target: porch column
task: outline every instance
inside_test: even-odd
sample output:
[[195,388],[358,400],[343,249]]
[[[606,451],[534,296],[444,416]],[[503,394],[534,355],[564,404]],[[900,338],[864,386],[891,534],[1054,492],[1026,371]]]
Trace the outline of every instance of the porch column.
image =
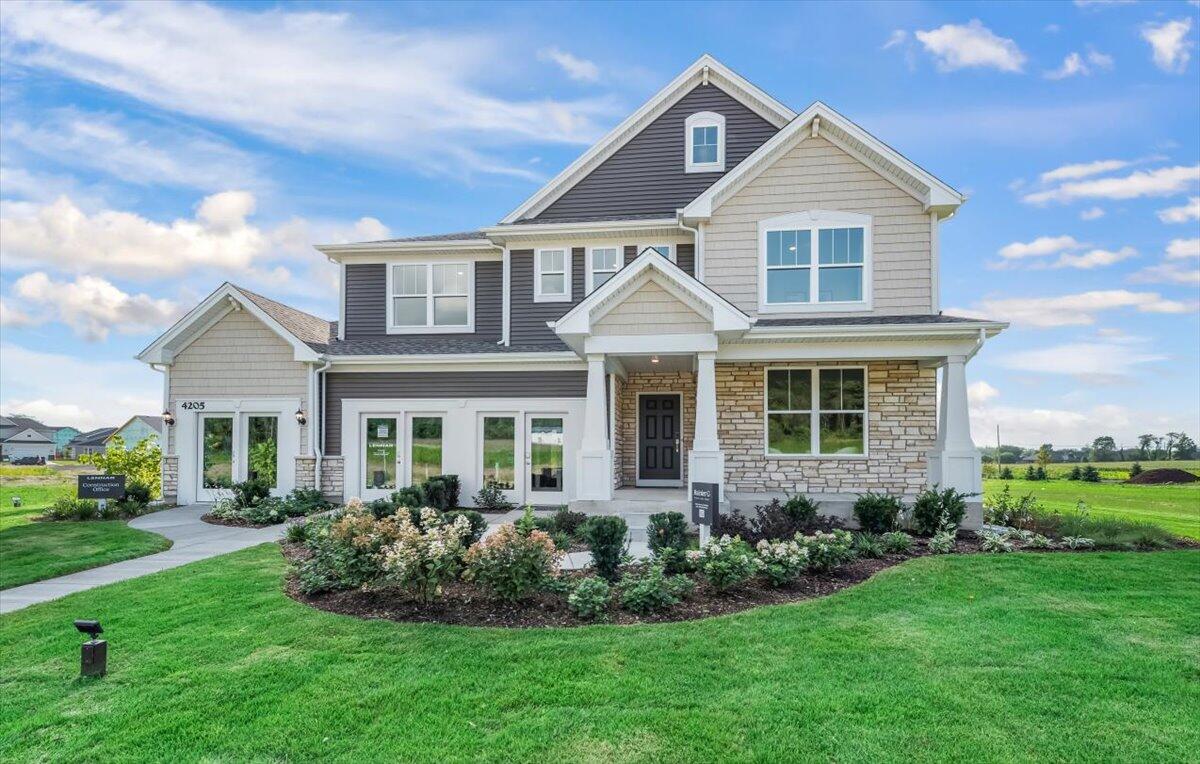
[[978,494],[982,491],[981,468],[981,457],[971,438],[965,369],[966,356],[947,356],[942,372],[942,387],[940,397],[938,432],[934,451],[929,454],[929,482],[939,484],[943,487],[953,487],[961,492]]
[[720,447],[718,431],[715,377],[715,352],[697,353],[696,408],[693,444],[688,456],[689,483],[695,482],[714,483],[719,486],[719,500],[723,499],[724,455]]
[[576,465],[577,483],[576,498],[583,500],[610,500],[612,495],[612,453],[607,436],[608,430],[606,408],[605,377],[605,357],[601,354],[588,354],[587,359],[588,368],[585,411],[581,443]]

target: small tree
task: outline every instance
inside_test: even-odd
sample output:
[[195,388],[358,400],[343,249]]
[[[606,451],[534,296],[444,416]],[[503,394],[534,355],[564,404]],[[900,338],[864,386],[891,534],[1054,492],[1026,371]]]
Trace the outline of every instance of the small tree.
[[1139,462],[1134,462],[1131,466],[1129,473],[1129,477],[1131,478],[1135,477],[1143,472],[1143,469]]
[[1038,449],[1035,456],[1036,463],[1038,466],[1043,468],[1047,466],[1051,463],[1053,456],[1053,448],[1052,444],[1044,443]]
[[1174,444],[1175,452],[1175,458],[1179,460],[1191,460],[1196,458],[1198,449],[1196,442],[1185,433],[1179,433],[1178,438]]
[[1100,436],[1094,440],[1092,445],[1093,459],[1097,461],[1111,461],[1116,448],[1115,439],[1111,436]]
[[122,436],[117,435],[112,438],[106,451],[102,453],[84,454],[79,457],[80,462],[94,465],[107,475],[125,475],[128,483],[137,483],[150,488],[151,495],[157,497],[161,492],[161,451],[156,437],[145,438],[132,449],[126,450]]
[[1138,446],[1141,458],[1146,460],[1150,455],[1150,449],[1155,445],[1155,436],[1152,434],[1143,434],[1138,436]]

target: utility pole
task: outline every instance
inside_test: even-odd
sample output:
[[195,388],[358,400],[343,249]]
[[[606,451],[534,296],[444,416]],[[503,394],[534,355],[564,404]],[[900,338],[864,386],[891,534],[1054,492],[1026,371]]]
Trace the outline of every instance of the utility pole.
[[998,423],[996,426],[996,441],[997,445],[996,450],[997,477],[999,479],[1002,462],[1000,432],[1000,427]]

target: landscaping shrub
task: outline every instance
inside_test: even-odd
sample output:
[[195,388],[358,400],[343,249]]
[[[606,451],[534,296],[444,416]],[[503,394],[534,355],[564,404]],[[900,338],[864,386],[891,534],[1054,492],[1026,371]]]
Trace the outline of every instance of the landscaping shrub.
[[911,512],[911,523],[913,528],[919,535],[930,536],[937,532],[941,526],[947,523],[958,526],[965,516],[967,508],[966,499],[971,495],[961,493],[952,487],[941,490],[936,485],[926,488],[916,497]]
[[812,530],[818,522],[820,503],[803,495],[795,495],[789,497],[783,504],[783,510],[801,529]]
[[1038,504],[1032,493],[1019,498],[1013,497],[1009,485],[1005,484],[1000,493],[984,498],[984,518],[987,523],[992,524],[1016,527],[1026,527],[1033,515],[1038,509]]
[[616,582],[620,577],[619,568],[626,550],[627,523],[623,518],[613,515],[591,517],[583,526],[582,535],[590,547],[594,567],[599,575],[610,582]]
[[737,510],[727,513],[717,513],[711,529],[713,536],[736,536],[744,540],[757,539],[757,533],[750,519]]
[[898,497],[885,494],[867,493],[859,496],[853,507],[853,513],[862,531],[877,534],[893,530],[899,527],[901,515],[905,507]]
[[495,482],[488,482],[473,496],[473,502],[478,509],[494,512],[502,512],[512,510],[515,505],[506,498],[502,489]]
[[161,450],[156,437],[145,438],[131,449],[126,450],[123,438],[116,434],[110,440],[107,448],[104,452],[79,455],[79,462],[92,465],[109,475],[125,475],[129,484],[135,483],[149,487],[152,498],[161,493]]
[[1039,465],[1040,466],[1029,465],[1025,472],[1024,479],[1028,481],[1039,481],[1047,479],[1047,474],[1045,468]]
[[986,531],[980,534],[981,544],[981,551],[989,553],[1001,553],[1012,552],[1014,549],[1014,544],[1003,534]]
[[879,536],[875,534],[865,533],[853,533],[852,550],[855,556],[866,559],[874,559],[882,557],[884,553],[883,548],[879,540]]
[[1142,467],[1139,462],[1134,462],[1131,466],[1128,475],[1130,479],[1139,475],[1144,471]]
[[253,507],[270,496],[270,485],[263,480],[252,479],[233,484],[231,488],[233,501],[241,508]]
[[913,540],[911,536],[901,531],[894,531],[881,534],[878,540],[883,553],[888,554],[905,554],[912,550]]
[[1093,539],[1096,548],[1111,550],[1146,550],[1170,548],[1176,544],[1176,538],[1168,531],[1149,522],[1109,517],[1093,517],[1082,502],[1072,511],[1047,511],[1029,496],[1021,500],[1022,506],[1016,509],[1012,507],[1013,501],[1002,492],[997,498],[1000,509],[989,513],[985,502],[985,517],[989,522],[1026,529],[1056,539],[1072,536]]
[[1053,549],[1057,545],[1053,541],[1044,535],[1034,533],[1025,543],[1025,547],[1031,549]]
[[427,603],[440,595],[443,584],[455,579],[461,567],[462,539],[470,534],[470,524],[466,516],[459,515],[450,523],[445,522],[435,508],[423,508],[419,527],[408,515],[401,514],[395,528],[393,541],[381,549],[382,582],[395,585],[413,594],[421,601]]
[[126,482],[124,502],[136,508],[140,509],[146,507],[150,502],[153,496],[153,491],[151,486],[136,480],[131,480]]
[[796,542],[804,547],[807,551],[809,570],[820,573],[828,572],[853,560],[855,555],[852,546],[853,540],[849,531],[838,529],[828,533],[819,531],[810,536],[797,536]]
[[804,570],[808,561],[808,550],[795,541],[771,541],[763,539],[759,541],[755,548],[759,561],[759,569],[770,584],[776,587],[782,586],[796,579]]
[[319,490],[315,488],[296,488],[285,498],[285,511],[289,517],[307,516],[332,509],[334,505],[325,499]]
[[466,568],[464,578],[478,583],[498,597],[508,602],[519,601],[540,587],[546,579],[554,574],[560,554],[547,534],[535,529],[526,534],[521,532],[511,523],[499,527],[496,532],[469,548],[465,557]]
[[382,519],[393,515],[398,511],[398,506],[389,499],[382,498],[371,501],[364,506],[378,519]]
[[1081,480],[1082,476],[1082,468],[1078,465],[1074,465],[1068,475],[1067,479],[1073,481],[1077,481]]
[[488,523],[482,514],[474,510],[454,510],[444,514],[442,518],[445,523],[452,524],[460,517],[465,518],[467,523],[462,540],[464,548],[468,547],[480,541],[488,527]]
[[432,506],[427,502],[425,492],[422,486],[418,485],[414,485],[401,488],[390,495],[390,503],[394,511],[399,508],[403,507],[413,509],[418,509],[425,506]]
[[648,536],[648,545],[655,562],[661,565],[667,574],[679,573],[684,569],[686,561],[687,539],[688,527],[682,512],[665,512],[651,515],[649,519]]
[[752,547],[744,540],[726,535],[711,540],[697,554],[700,569],[712,587],[718,591],[724,591],[748,581],[759,571],[759,561]]
[[397,538],[398,520],[393,515],[379,519],[356,497],[339,514],[308,521],[313,524],[308,530],[306,544],[311,556],[297,565],[295,570],[300,589],[307,593],[360,587],[376,580],[382,572],[379,552]]
[[562,533],[572,540],[581,539],[581,530],[588,517],[584,512],[571,511],[568,507],[564,506],[558,509],[549,517],[551,530]]
[[83,521],[124,519],[138,516],[144,512],[145,506],[140,506],[132,502],[120,501],[109,501],[105,510],[101,512],[98,501],[67,496],[58,498],[42,512],[38,519],[45,521]]
[[653,565],[640,574],[629,573],[622,578],[620,584],[620,603],[623,608],[639,615],[645,615],[666,610],[678,604],[694,587],[693,581],[682,575],[667,576],[661,566]]
[[522,517],[515,521],[514,525],[517,531],[527,536],[535,530],[541,530],[546,533],[550,526],[550,522],[548,518],[538,518],[534,515],[532,506],[527,504],[524,508]]
[[1072,550],[1091,548],[1095,548],[1095,541],[1089,538],[1077,536],[1064,536],[1060,541],[1063,547]]
[[574,587],[567,599],[568,608],[578,617],[588,620],[606,620],[611,597],[611,589],[608,583],[603,579],[595,576],[582,579]]
[[247,522],[257,525],[268,525],[282,523],[288,518],[284,501],[276,497],[269,496],[260,500],[256,504],[238,508],[235,513]]
[[451,496],[451,488],[446,482],[443,476],[435,476],[427,479],[420,486],[424,499],[423,506],[431,507],[439,511],[445,511],[456,506],[450,502]]
[[307,541],[309,527],[307,522],[301,521],[287,526],[285,533],[285,540],[290,543],[302,543]]
[[946,554],[951,553],[955,550],[956,544],[956,530],[953,527],[936,533],[929,539],[928,548],[931,553],[936,554]]
[[1085,482],[1098,483],[1101,481],[1101,476],[1097,468],[1092,465],[1086,465],[1083,470],[1081,479]]
[[1015,477],[1011,468],[1012,467],[1004,466],[1000,471],[1000,479],[1007,480],[1011,480]]
[[453,509],[460,506],[461,488],[461,481],[458,475],[454,474],[443,474],[429,478],[430,481],[439,481],[445,494],[446,509]]
[[756,507],[756,516],[752,518],[743,515],[738,511],[726,514],[719,514],[712,528],[713,536],[727,535],[740,537],[752,546],[761,540],[792,539],[796,533],[809,533],[819,530],[827,532],[839,526],[840,522],[835,518],[819,515],[819,504],[804,496],[794,496],[785,501],[773,498],[770,503]]

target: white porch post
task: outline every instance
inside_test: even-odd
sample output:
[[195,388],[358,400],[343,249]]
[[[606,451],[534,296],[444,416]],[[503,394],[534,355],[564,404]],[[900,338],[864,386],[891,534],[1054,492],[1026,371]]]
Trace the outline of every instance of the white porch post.
[[971,438],[965,369],[966,356],[948,356],[942,371],[942,387],[940,397],[938,432],[934,451],[929,454],[929,482],[955,488],[961,492],[979,494],[982,490],[981,467],[981,456]]
[[696,416],[693,444],[688,456],[689,483],[714,483],[718,485],[718,503],[723,500],[724,455],[720,447],[718,432],[717,407],[715,380],[715,352],[701,352],[697,356],[696,399]]
[[576,498],[583,500],[609,500],[612,496],[612,453],[608,439],[605,385],[605,357],[601,354],[588,354],[587,387],[583,433],[576,465],[577,483]]

